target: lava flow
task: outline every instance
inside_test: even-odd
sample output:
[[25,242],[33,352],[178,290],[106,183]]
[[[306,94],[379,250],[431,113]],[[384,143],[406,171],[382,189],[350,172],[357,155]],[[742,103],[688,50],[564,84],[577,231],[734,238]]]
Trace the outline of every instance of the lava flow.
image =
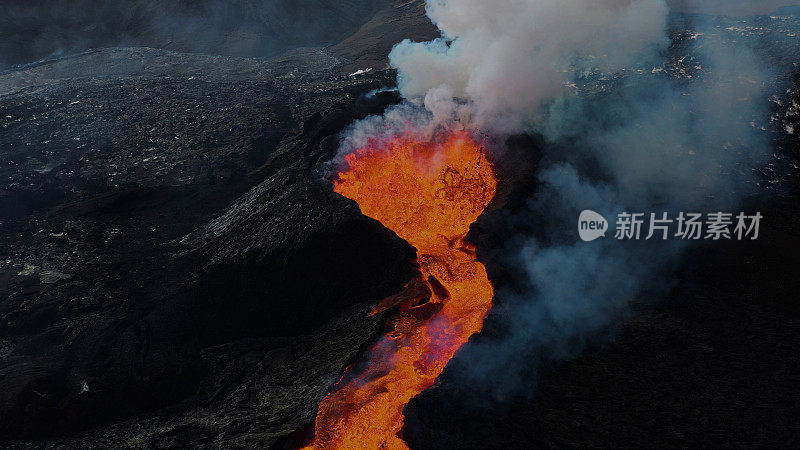
[[421,277],[408,285],[402,294],[384,302],[374,313],[399,303],[399,312],[389,323],[390,331],[367,351],[363,361],[349,368],[332,392],[320,403],[312,448],[398,449],[408,447],[398,435],[403,425],[403,407],[414,397],[432,385],[454,354],[472,335],[480,330],[493,298],[493,289],[483,265],[476,261],[475,247],[464,240],[471,226],[495,196],[497,180],[481,146],[466,133],[457,132],[435,142],[423,143],[403,137],[374,141],[346,157],[347,167],[335,181],[335,191],[358,202],[363,213],[379,221],[417,249]]

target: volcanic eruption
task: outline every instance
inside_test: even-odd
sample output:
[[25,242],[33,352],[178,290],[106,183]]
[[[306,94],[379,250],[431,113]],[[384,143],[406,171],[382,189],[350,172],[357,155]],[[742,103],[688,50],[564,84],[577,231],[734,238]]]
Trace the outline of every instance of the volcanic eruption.
[[[398,308],[388,323],[388,332],[365,352],[360,360],[347,369],[332,391],[320,402],[315,424],[314,448],[407,448],[399,434],[404,423],[403,408],[410,400],[432,385],[458,350],[482,327],[495,293],[483,265],[476,261],[475,248],[465,240],[471,224],[475,222],[495,196],[498,181],[482,146],[468,130],[485,129],[500,136],[521,132],[545,99],[556,97],[564,90],[566,60],[551,57],[560,54],[582,54],[599,50],[598,34],[608,33],[609,21],[628,25],[664,8],[658,0],[631,2],[605,1],[600,5],[579,1],[580,8],[566,8],[573,17],[562,27],[575,29],[575,38],[553,40],[539,29],[551,30],[551,19],[562,21],[563,7],[546,8],[533,1],[507,7],[468,0],[427,3],[426,11],[444,36],[429,43],[400,42],[390,54],[391,64],[399,70],[398,87],[406,102],[386,112],[383,117],[354,124],[343,145],[344,165],[334,180],[334,191],[357,202],[365,215],[375,219],[417,248],[420,277],[408,284],[402,293],[384,300],[372,313]],[[650,42],[658,27],[647,26],[642,41]],[[616,62],[631,57],[628,51],[610,56]],[[519,66],[519,55],[532,55],[530,64]],[[542,26],[530,27],[529,18],[535,18]],[[598,11],[604,19],[593,18]],[[576,28],[573,22],[587,25]],[[498,66],[515,70],[497,70]]]
[[[542,162],[530,176],[538,183],[535,194],[508,224],[518,245],[505,258],[524,272],[519,291],[498,286],[506,309],[498,314],[509,330],[508,337],[483,340],[467,347],[459,357],[477,362],[457,380],[488,392],[495,398],[508,399],[521,389],[518,375],[529,369],[516,361],[518,353],[535,350],[543,358],[561,359],[581,350],[582,344],[599,335],[643,292],[661,283],[687,246],[681,241],[620,244],[609,239],[590,245],[576,245],[571,223],[581,210],[591,207],[611,217],[623,210],[713,210],[735,208],[743,194],[732,187],[749,185],[748,176],[733,176],[730,168],[763,163],[764,137],[728,112],[733,109],[761,118],[759,107],[741,103],[741,97],[758,96],[767,77],[731,63],[745,61],[743,51],[723,57],[725,46],[697,47],[702,61],[693,68],[710,74],[700,83],[680,85],[658,75],[664,68],[682,64],[686,56],[669,56],[668,7],[663,0],[530,1],[499,4],[474,0],[426,1],[426,11],[441,32],[441,37],[427,42],[401,41],[390,52],[390,63],[398,72],[398,87],[403,103],[353,125],[343,140],[344,167],[334,181],[335,191],[357,202],[364,214],[379,221],[418,250],[419,275],[402,293],[383,301],[375,313],[398,307],[385,334],[352,366],[318,407],[313,448],[406,448],[401,435],[404,405],[431,385],[470,336],[480,331],[495,292],[465,235],[496,194],[497,180],[480,144],[466,130],[485,130],[499,142],[511,135],[537,133],[543,137]],[[494,161],[512,164],[501,143]],[[624,86],[625,96],[611,95],[615,85]],[[749,151],[728,152],[732,144]]]
[[400,295],[388,299],[374,310],[373,314],[393,306],[399,306],[399,310],[388,322],[389,331],[368,350],[363,361],[349,368],[334,389],[320,404],[315,426],[314,448],[408,448],[398,435],[403,425],[403,408],[409,400],[430,386],[459,348],[475,333],[481,330],[483,321],[491,305],[494,292],[483,265],[476,261],[475,247],[465,240],[469,228],[491,201],[496,191],[497,179],[481,145],[465,132],[452,132],[426,143],[405,135],[371,140],[368,145],[345,157],[346,165],[334,182],[336,192],[358,202],[364,214],[377,220],[406,240],[418,250],[419,277],[408,285]]

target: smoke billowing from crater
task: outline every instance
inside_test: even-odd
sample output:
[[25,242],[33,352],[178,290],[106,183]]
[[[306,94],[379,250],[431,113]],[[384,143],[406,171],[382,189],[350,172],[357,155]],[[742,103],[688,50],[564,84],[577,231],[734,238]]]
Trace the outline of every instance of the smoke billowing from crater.
[[774,79],[756,53],[739,40],[726,38],[721,22],[689,24],[698,35],[677,44],[685,23],[671,19],[665,0],[560,0],[497,2],[470,0],[428,0],[427,13],[442,32],[442,38],[420,44],[406,40],[394,47],[389,60],[399,72],[399,89],[407,101],[380,116],[357,123],[345,134],[341,152],[346,155],[375,137],[417,132],[423,140],[442,128],[486,132],[496,138],[517,133],[537,133],[545,138],[544,157],[535,177],[540,187],[524,209],[504,218],[516,232],[508,237],[501,263],[515,268],[521,279],[514,288],[500,285],[493,319],[507,329],[502,338],[482,338],[464,347],[450,370],[474,392],[489,391],[498,400],[529,391],[530,383],[520,386],[518,374],[540,360],[570,358],[626,314],[630,302],[646,293],[655,299],[671,286],[671,275],[687,243],[675,237],[668,241],[620,242],[609,236],[593,243],[581,243],[574,228],[579,212],[587,208],[603,213],[613,225],[618,212],[660,213],[732,211],[759,190],[753,171],[770,157],[770,124],[765,93]]
[[[399,83],[402,94],[414,103],[423,104],[438,118],[449,116],[470,121],[471,127],[498,132],[517,132],[531,125],[537,111],[543,103],[561,95],[575,76],[591,66],[610,72],[629,66],[647,50],[667,43],[664,31],[668,9],[662,0],[610,0],[596,1],[570,0],[520,1],[499,3],[476,0],[440,1],[427,2],[428,15],[441,30],[443,37],[432,42],[416,43],[407,40],[394,47],[389,60],[399,71]],[[466,107],[453,102],[454,98],[467,101]]]

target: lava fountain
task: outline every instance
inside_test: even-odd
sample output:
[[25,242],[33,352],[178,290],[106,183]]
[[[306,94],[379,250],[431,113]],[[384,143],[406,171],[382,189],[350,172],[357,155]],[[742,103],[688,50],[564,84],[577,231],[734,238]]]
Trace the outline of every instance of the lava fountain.
[[399,449],[408,447],[398,435],[403,425],[403,407],[414,397],[432,385],[454,354],[475,333],[480,331],[485,317],[490,308],[494,292],[484,266],[476,260],[475,247],[464,240],[471,226],[495,196],[497,180],[483,149],[467,132],[452,132],[443,138],[425,143],[403,136],[375,140],[345,157],[347,165],[334,182],[335,191],[358,202],[363,213],[379,221],[417,249],[420,277],[409,284],[400,295],[387,299],[374,310],[373,314],[399,304],[399,312],[390,319],[387,333],[367,351],[362,361],[348,368],[331,393],[320,403],[315,425],[313,448]]

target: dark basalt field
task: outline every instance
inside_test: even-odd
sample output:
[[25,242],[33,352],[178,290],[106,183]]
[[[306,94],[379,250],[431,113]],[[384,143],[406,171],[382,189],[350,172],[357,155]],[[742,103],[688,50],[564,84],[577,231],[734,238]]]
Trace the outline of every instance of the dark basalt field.
[[[388,68],[385,53],[402,38],[428,39],[436,34],[419,1],[379,2],[344,29],[276,55],[250,58],[141,47],[101,48],[12,68],[0,74],[0,446],[12,448],[293,448],[308,440],[318,403],[345,369],[383,330],[385,317],[367,314],[382,299],[398,292],[414,274],[414,249],[379,223],[362,215],[356,203],[334,193],[320,173],[339,148],[339,134],[353,123],[401,101],[394,91],[370,92],[395,85],[396,73]],[[414,448],[637,447],[795,447],[800,445],[800,201],[797,134],[777,136],[781,169],[764,175],[779,192],[758,207],[767,218],[759,242],[696,248],[684,256],[677,279],[666,295],[640,298],[625,322],[574,360],[532,365],[530,395],[503,402],[471,391],[447,369],[434,386],[408,404],[403,438]],[[543,143],[535,136],[517,136],[507,143],[523,163],[499,168],[503,180],[497,201],[473,228],[472,237],[496,287],[513,285],[513,272],[497,254],[511,238],[504,222],[538,188],[523,175],[536,166]],[[489,313],[484,334],[502,334],[500,311]],[[800,127],[796,115],[780,117]]]

